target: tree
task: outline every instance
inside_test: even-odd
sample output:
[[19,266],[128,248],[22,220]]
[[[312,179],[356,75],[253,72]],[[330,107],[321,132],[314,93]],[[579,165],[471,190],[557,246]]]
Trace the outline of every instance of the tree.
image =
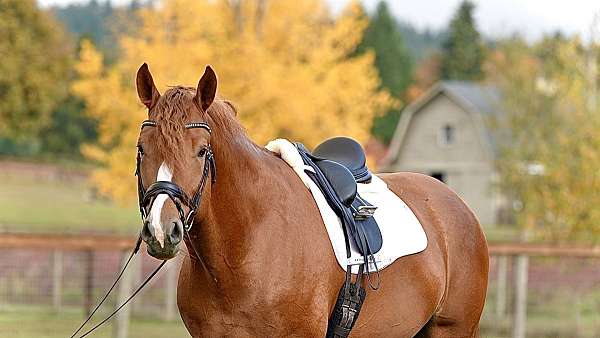
[[0,136],[18,142],[37,137],[39,131],[49,124],[52,111],[67,95],[71,49],[67,41],[62,37],[64,34],[59,25],[46,13],[37,8],[36,0],[0,0],[0,54],[2,58],[0,65]]
[[[500,188],[514,202],[518,224],[533,235],[558,241],[573,239],[597,242],[600,238],[600,210],[596,207],[600,201],[600,178],[598,172],[600,165],[600,107],[597,100],[591,99],[599,95],[596,84],[599,79],[597,69],[598,58],[593,57],[600,50],[597,44],[583,45],[578,38],[568,39],[555,37],[546,39],[533,47],[518,39],[501,42],[497,51],[492,54],[487,69],[490,78],[501,87],[503,95],[503,109],[505,113],[495,124],[500,153],[498,168],[500,176]],[[590,55],[597,65],[589,65]]]
[[51,123],[45,128],[40,131],[40,138],[42,142],[40,151],[44,153],[71,157],[80,159],[82,156],[80,149],[82,144],[93,142],[97,137],[96,124],[94,120],[83,114],[84,105],[81,99],[70,94],[52,113]]
[[[360,53],[371,49],[375,54],[375,64],[381,78],[381,86],[386,89],[396,98],[401,99],[412,80],[413,63],[410,55],[408,51],[405,47],[402,35],[399,30],[398,24],[390,12],[386,1],[380,1],[374,14],[365,32],[363,39],[358,47],[358,52]],[[374,118],[372,132],[374,136],[387,143],[391,140],[400,116],[400,107],[397,109],[392,109],[388,111],[382,116]]]
[[465,0],[460,5],[450,24],[447,38],[443,45],[443,52],[444,52],[441,69],[442,79],[463,80],[481,80],[483,77],[482,64],[484,60],[484,50],[480,35],[476,28],[473,16],[474,5],[470,0]]
[[328,15],[324,1],[227,1],[169,0],[159,7],[140,9],[141,28],[136,34],[123,36],[120,42],[121,56],[114,65],[105,68],[100,54],[89,44],[83,44],[77,69],[80,79],[73,86],[74,91],[84,99],[87,113],[98,120],[99,139],[97,144],[84,147],[86,156],[102,163],[106,168],[97,172],[94,178],[101,191],[121,201],[132,200],[135,195],[135,183],[131,176],[131,169],[134,165],[136,139],[145,113],[137,99],[134,82],[136,70],[144,61],[149,64],[161,93],[172,84],[195,85],[205,64],[211,64],[219,76],[219,93],[237,104],[240,118],[251,136],[259,145],[279,136],[302,142],[311,147],[328,137],[342,134],[351,136],[363,141],[368,139],[373,117],[389,109],[394,103],[387,92],[379,90],[380,82],[373,64],[373,54],[353,55],[367,23],[359,6],[353,2],[335,21]]
[[131,0],[128,6],[113,6],[111,0],[88,0],[87,2],[73,3],[61,6],[55,6],[51,8],[51,11],[64,25],[77,40],[87,39],[93,42],[96,47],[100,49],[104,56],[104,62],[109,64],[115,61],[118,56],[118,42],[119,36],[133,31],[138,28],[138,23],[134,12],[145,6],[150,6],[153,4],[148,1],[143,2]]
[[398,21],[398,29],[403,38],[406,47],[415,63],[417,64],[429,58],[433,54],[439,53],[445,38],[447,32],[441,31],[437,31],[426,28],[422,30],[418,29],[408,22],[402,21]]

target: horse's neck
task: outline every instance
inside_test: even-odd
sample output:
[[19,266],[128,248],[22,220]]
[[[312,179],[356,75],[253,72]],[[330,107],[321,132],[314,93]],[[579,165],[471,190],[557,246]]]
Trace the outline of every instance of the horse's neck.
[[210,190],[203,198],[199,220],[194,226],[193,243],[205,263],[218,280],[227,278],[218,274],[230,272],[231,266],[242,264],[247,257],[251,239],[255,238],[253,232],[260,231],[259,226],[268,213],[273,202],[268,199],[275,195],[269,192],[277,187],[273,187],[273,163],[279,160],[245,139],[241,138],[236,140],[213,140],[213,147],[216,164],[216,182],[209,186]]

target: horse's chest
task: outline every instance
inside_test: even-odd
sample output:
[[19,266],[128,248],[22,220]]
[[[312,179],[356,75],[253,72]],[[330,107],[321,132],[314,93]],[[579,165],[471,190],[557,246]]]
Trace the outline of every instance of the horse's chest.
[[188,330],[193,337],[221,337],[225,336],[238,337],[305,337],[309,336],[314,337],[324,336],[327,326],[327,316],[328,310],[325,303],[316,299],[299,298],[284,294],[276,295],[266,290],[259,290],[251,296],[239,297],[211,293],[202,287],[186,282],[186,277],[182,276],[178,290],[178,304],[182,318]]

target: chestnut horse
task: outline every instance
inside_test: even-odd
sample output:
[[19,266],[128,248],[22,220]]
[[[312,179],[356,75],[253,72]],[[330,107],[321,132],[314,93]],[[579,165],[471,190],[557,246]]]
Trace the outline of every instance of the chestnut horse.
[[[199,182],[205,180],[199,207],[191,217],[192,228],[186,233],[182,219],[192,208],[189,203],[179,206],[165,194],[159,194],[149,204],[142,232],[149,254],[163,260],[175,257],[183,240],[187,247],[178,282],[178,306],[185,325],[193,337],[324,337],[337,294],[344,280],[344,272],[336,261],[329,238],[313,197],[292,169],[276,155],[251,141],[236,118],[236,110],[230,102],[215,97],[218,78],[209,66],[195,88],[172,87],[161,96],[145,63],[137,72],[137,90],[140,100],[148,109],[148,115],[152,128],[142,128],[139,138],[140,176],[144,190],[156,181],[172,181],[189,197],[201,189]],[[478,221],[468,206],[446,185],[428,176],[412,173],[394,173],[379,175],[398,196],[410,207],[422,224],[428,239],[428,247],[423,252],[401,258],[381,272],[382,287],[376,291],[368,290],[367,297],[350,337],[478,337],[480,319],[486,296],[488,269],[488,254],[486,241]],[[208,148],[214,157],[216,181],[209,179],[211,172],[207,174]]]

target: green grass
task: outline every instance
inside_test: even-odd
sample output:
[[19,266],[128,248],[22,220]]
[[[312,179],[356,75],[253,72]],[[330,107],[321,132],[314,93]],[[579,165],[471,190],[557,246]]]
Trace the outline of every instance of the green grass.
[[[57,314],[47,307],[33,306],[11,306],[0,307],[0,338],[62,338],[69,337],[74,330],[78,327],[84,318],[81,311],[74,309],[67,309]],[[190,337],[181,320],[169,322],[154,319],[140,319],[135,317],[130,321],[129,338],[179,338]],[[108,323],[92,335],[97,338],[112,338],[112,323]],[[107,314],[98,312],[94,318],[102,319]]]
[[519,241],[520,237],[520,230],[518,227],[510,225],[482,225],[486,238],[488,242],[510,242]]
[[91,187],[85,182],[81,180],[62,181],[54,179],[43,178],[11,171],[2,171],[0,162],[0,179],[2,185],[0,189],[0,230],[8,231],[39,232],[68,232],[72,233],[91,232],[105,233],[110,232],[130,233],[139,228],[139,215],[134,207],[119,207],[108,201],[91,198]]
[[[565,337],[594,338],[599,337],[600,327],[600,289],[595,289],[583,292],[573,290],[569,288],[562,288],[550,293],[542,293],[529,289],[528,293],[527,316],[527,337],[534,338],[552,338]],[[481,324],[481,337],[511,337],[512,321],[512,315],[508,312],[504,317],[500,318],[494,313],[496,298],[494,283],[492,282],[489,289]],[[509,302],[507,311],[511,312],[511,306]]]

